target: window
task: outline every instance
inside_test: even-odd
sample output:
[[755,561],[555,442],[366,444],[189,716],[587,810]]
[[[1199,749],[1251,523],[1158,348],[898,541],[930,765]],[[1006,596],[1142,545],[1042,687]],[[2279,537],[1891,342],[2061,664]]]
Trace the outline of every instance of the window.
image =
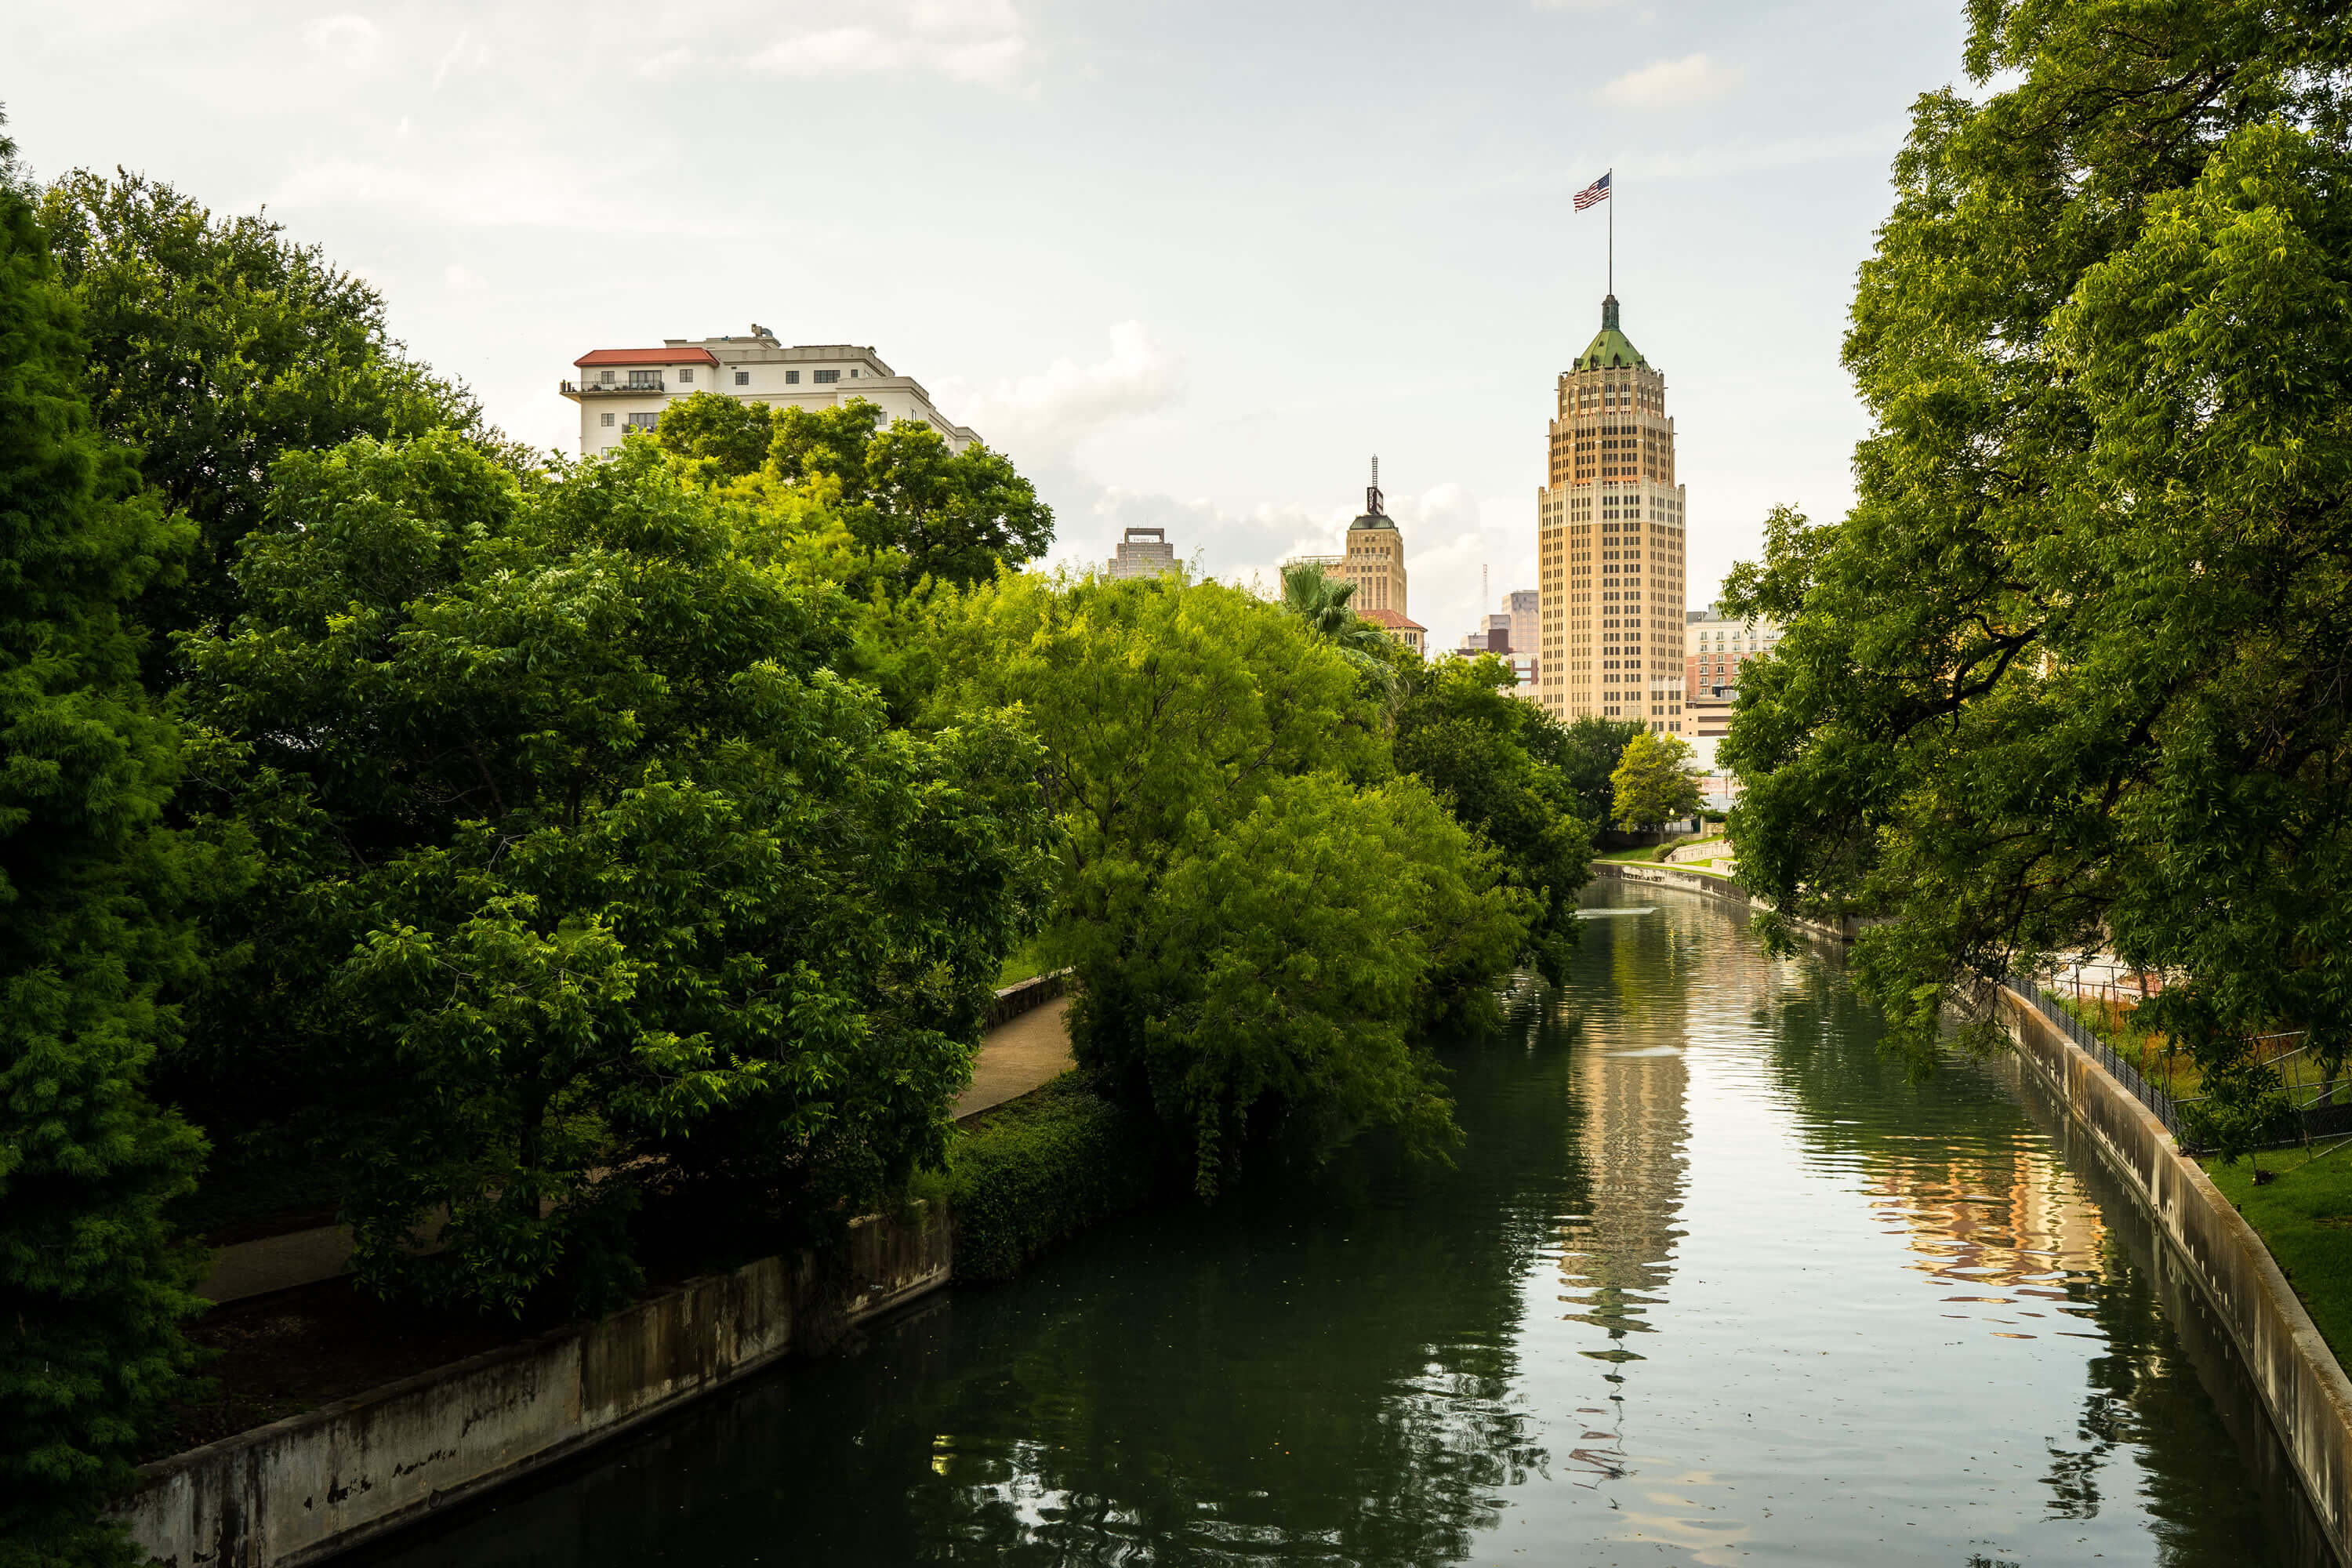
[[789,385],[797,384],[801,382],[801,374],[797,369],[786,370],[784,375],[785,384]]
[[841,372],[837,369],[820,369],[813,372],[813,380],[819,384],[837,383],[841,378]]
[[679,367],[677,374],[679,384],[692,384],[694,378],[694,370],[690,367]]
[[598,381],[600,384],[609,385],[614,384],[615,379],[614,372],[610,369],[600,370],[598,376]]
[[601,415],[601,426],[604,427],[613,427],[615,423],[615,417],[614,412],[606,411]]
[[633,388],[646,388],[657,389],[662,385],[659,370],[645,370],[634,369],[628,372],[627,385]]
[[742,386],[750,384],[751,378],[749,371],[738,370],[733,373],[733,384]]
[[633,412],[627,415],[627,426],[633,430],[651,431],[658,425],[659,414],[652,412]]

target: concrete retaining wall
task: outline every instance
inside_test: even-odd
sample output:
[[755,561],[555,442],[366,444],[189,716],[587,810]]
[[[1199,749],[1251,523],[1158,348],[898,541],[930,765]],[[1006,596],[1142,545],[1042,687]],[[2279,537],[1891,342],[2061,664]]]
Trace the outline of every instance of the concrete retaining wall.
[[[1738,905],[1751,911],[1767,911],[1775,908],[1769,900],[1751,893],[1736,879],[1654,862],[1596,860],[1591,863],[1594,873],[1630,882],[1652,883],[1694,892]],[[1839,925],[1794,917],[1789,923],[1811,933],[1840,941],[1852,941],[1857,924],[1851,919]]]
[[952,1263],[951,1226],[945,1213],[925,1207],[908,1223],[874,1216],[855,1222],[844,1257],[822,1268],[808,1255],[764,1259],[729,1275],[699,1279],[588,1326],[573,1327],[446,1367],[142,1468],[140,1485],[120,1508],[137,1542],[169,1568],[288,1568],[317,1561],[604,1440],[761,1367],[843,1323],[856,1323],[948,1283]]
[[985,1018],[984,1028],[992,1029],[1065,994],[1074,970],[1066,968],[1032,978],[998,990]]
[[2178,1255],[2237,1348],[2320,1525],[2341,1562],[2352,1561],[2352,1384],[2259,1237],[2196,1163],[2180,1154],[2162,1125],[2138,1100],[2022,998],[2004,988],[1997,1005],[2023,1062],[2047,1083]]

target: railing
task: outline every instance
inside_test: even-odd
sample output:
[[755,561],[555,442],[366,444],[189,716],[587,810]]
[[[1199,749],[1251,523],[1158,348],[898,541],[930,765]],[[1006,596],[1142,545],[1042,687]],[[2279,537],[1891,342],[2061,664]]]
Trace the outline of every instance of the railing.
[[2001,983],[2031,1004],[2049,1022],[2108,1070],[2153,1112],[2178,1142],[2182,1136],[2178,1107],[2172,1096],[2148,1081],[2137,1065],[2120,1055],[2043,992],[2038,984],[2029,977],[2011,974]]
[[560,383],[560,395],[578,396],[642,395],[651,393],[664,393],[667,389],[664,383],[658,380],[648,383],[580,383],[565,380]]

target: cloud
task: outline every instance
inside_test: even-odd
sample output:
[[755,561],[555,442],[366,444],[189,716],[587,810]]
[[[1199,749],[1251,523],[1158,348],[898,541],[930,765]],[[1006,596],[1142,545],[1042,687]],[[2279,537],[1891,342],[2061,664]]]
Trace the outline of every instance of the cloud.
[[1067,358],[1056,360],[1045,372],[979,392],[957,381],[941,383],[940,402],[994,446],[1032,465],[1066,459],[1083,439],[1114,422],[1151,414],[1172,405],[1182,395],[1182,362],[1156,345],[1142,323],[1129,320],[1109,328],[1110,353],[1108,358],[1086,366]]
[[311,50],[349,69],[364,70],[374,59],[380,40],[377,28],[370,19],[353,15],[342,15],[316,19],[303,28],[305,41]]
[[1674,60],[1660,61],[1612,79],[1601,89],[1603,100],[1615,106],[1636,108],[1667,108],[1692,105],[1727,95],[1745,77],[1743,67],[1720,65],[1703,53]]
[[891,72],[930,72],[956,80],[1003,86],[1016,82],[1034,54],[1023,20],[1009,0],[869,0],[835,8],[834,23],[787,33],[751,57],[751,68],[777,75],[813,77]]

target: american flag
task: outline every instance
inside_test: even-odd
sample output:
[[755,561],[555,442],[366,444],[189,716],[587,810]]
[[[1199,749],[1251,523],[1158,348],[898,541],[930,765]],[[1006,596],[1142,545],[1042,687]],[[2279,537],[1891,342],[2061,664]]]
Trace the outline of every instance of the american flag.
[[1580,212],[1608,199],[1611,195],[1611,174],[1605,174],[1573,197],[1575,211]]

